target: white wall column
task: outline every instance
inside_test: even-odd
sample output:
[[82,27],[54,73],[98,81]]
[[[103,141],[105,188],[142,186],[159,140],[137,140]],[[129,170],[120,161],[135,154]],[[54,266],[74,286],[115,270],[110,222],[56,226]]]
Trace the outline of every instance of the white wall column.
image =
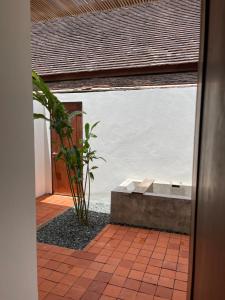
[[0,135],[1,139],[0,146],[0,258],[0,299],[5,300],[37,300],[36,254],[35,211],[34,184],[34,145],[32,111],[31,57],[30,54],[30,0],[0,0],[0,102]]

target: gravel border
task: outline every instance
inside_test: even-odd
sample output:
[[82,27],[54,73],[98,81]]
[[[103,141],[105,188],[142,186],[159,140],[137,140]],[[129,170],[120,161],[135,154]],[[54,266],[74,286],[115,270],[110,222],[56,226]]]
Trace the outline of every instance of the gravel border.
[[61,215],[55,218],[46,225],[41,228],[37,231],[37,241],[43,243],[51,244],[56,245],[63,247],[80,250],[84,248],[110,221],[110,214],[92,211],[89,212],[89,226],[79,224],[77,218],[74,213],[74,209],[72,208]]

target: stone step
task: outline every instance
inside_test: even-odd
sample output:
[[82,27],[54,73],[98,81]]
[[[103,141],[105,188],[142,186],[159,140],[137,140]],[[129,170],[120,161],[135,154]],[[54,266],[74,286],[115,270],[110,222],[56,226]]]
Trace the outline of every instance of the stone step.
[[152,179],[145,178],[142,182],[138,183],[134,190],[133,189],[133,193],[142,193],[142,194],[146,192],[148,190],[150,193],[151,191],[151,185],[152,187],[152,192],[153,190],[153,184],[154,180]]

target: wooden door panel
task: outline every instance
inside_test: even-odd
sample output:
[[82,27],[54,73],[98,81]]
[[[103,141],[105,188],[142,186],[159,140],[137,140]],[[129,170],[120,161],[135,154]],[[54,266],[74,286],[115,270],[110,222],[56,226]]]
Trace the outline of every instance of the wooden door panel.
[[[60,142],[58,137],[54,130],[51,131],[52,149],[52,180],[53,192],[54,194],[67,195],[71,196],[71,193],[69,184],[68,180],[66,167],[64,161],[60,160],[56,161],[55,157],[59,151],[60,147]],[[77,146],[79,143],[80,139],[82,139],[82,115],[78,116],[74,117],[72,121],[72,125],[74,129],[73,134],[73,140]],[[82,102],[65,102],[64,105],[67,111],[69,112],[78,111],[82,111]]]

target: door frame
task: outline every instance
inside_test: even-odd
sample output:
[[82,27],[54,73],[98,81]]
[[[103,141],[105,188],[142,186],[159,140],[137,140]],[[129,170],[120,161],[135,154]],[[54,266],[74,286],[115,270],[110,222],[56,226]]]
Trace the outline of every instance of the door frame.
[[[225,40],[222,29],[224,24],[225,3],[221,0],[202,0],[202,16],[201,41],[198,93],[197,97],[196,120],[194,162],[193,179],[193,189],[192,200],[193,208],[192,213],[193,217],[192,222],[191,242],[189,268],[189,280],[188,299],[190,300],[207,294],[207,299],[212,299],[212,292],[216,300],[220,297],[220,293],[224,295],[224,287],[221,278],[224,279],[224,269],[222,263],[224,259],[224,253],[220,250],[224,248],[224,219],[222,214],[224,213],[224,185],[222,179],[221,172],[224,172],[224,144],[221,143],[224,131],[224,121],[225,119],[223,107],[224,103],[224,88],[223,88],[225,62],[223,52]],[[215,159],[215,168],[207,168],[207,165]],[[211,274],[209,271],[211,266],[216,267],[212,272],[213,275],[207,277],[206,274]],[[219,212],[219,216],[211,214],[214,207]],[[209,257],[208,261],[201,260],[202,257]],[[212,232],[208,225],[210,221],[211,226],[214,226]],[[218,236],[218,228],[222,229],[219,232],[222,237]],[[214,196],[212,192],[213,187],[216,192]],[[216,123],[218,117],[221,123]],[[218,163],[218,157],[222,159]],[[209,105],[214,101],[214,105]],[[218,273],[218,278],[214,275]],[[219,137],[216,138],[218,131]],[[209,222],[204,224],[207,219]],[[214,135],[215,139],[211,140]],[[218,182],[217,186],[214,184]]]
[[192,214],[190,243],[189,264],[188,290],[188,295],[187,299],[191,300],[193,295],[193,287],[195,268],[195,255],[196,234],[197,212],[197,198],[199,174],[199,167],[200,169],[199,161],[201,146],[202,128],[203,106],[205,86],[206,64],[206,59],[208,51],[208,29],[209,7],[209,1],[205,0],[201,0],[201,19],[200,42],[199,62],[198,73],[198,80],[197,91],[196,104],[195,123],[194,146],[193,163],[192,186]]

